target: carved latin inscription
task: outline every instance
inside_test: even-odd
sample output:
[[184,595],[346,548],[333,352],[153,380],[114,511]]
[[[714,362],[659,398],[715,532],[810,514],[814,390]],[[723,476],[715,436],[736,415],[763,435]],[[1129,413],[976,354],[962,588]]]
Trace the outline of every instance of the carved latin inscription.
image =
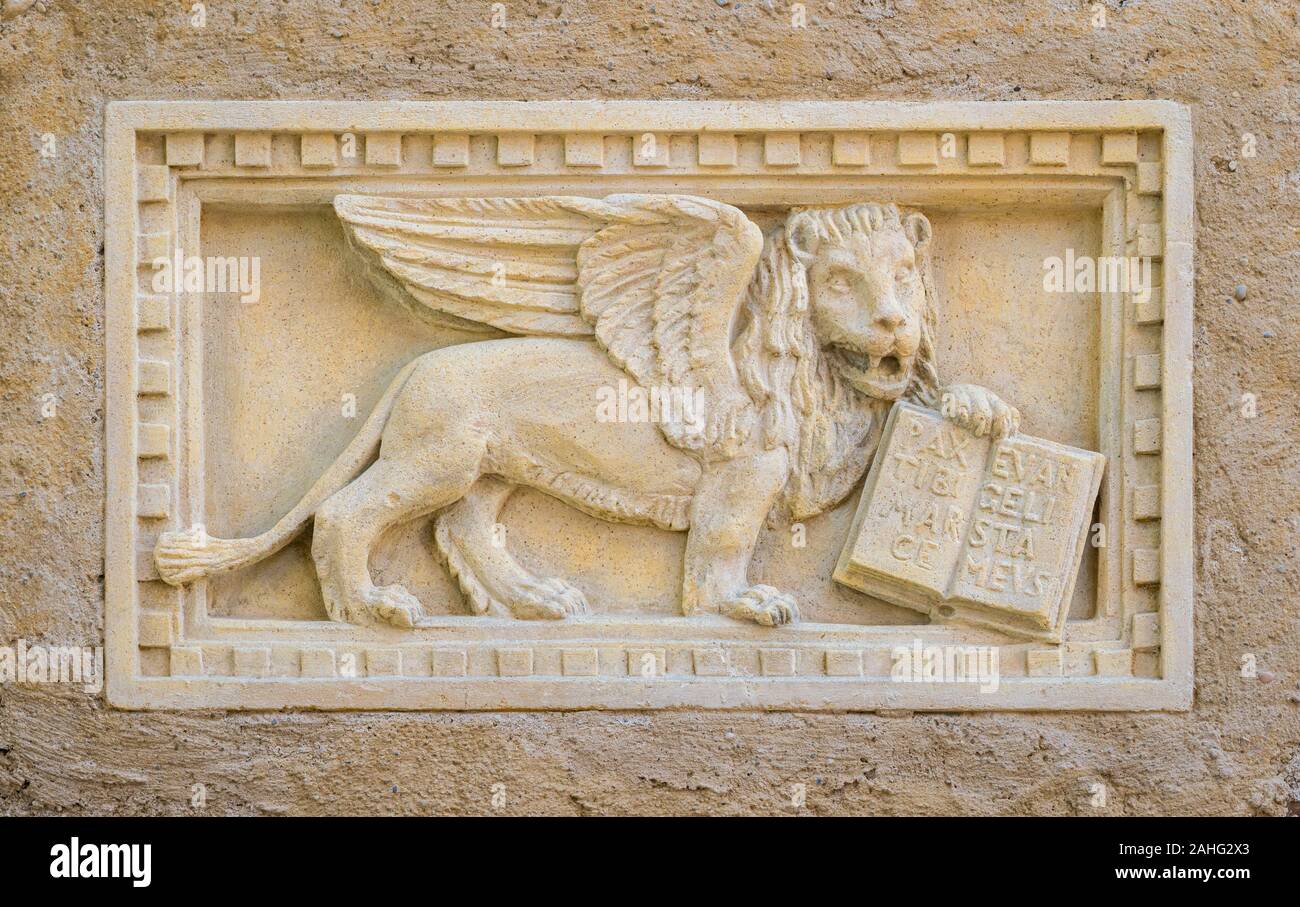
[[1104,462],[1102,455],[1019,434],[990,443],[922,408],[900,402],[891,415],[873,473],[869,477],[852,537],[838,565],[835,578],[857,589],[936,616],[987,624],[1008,631],[1057,641],[1079,565]]

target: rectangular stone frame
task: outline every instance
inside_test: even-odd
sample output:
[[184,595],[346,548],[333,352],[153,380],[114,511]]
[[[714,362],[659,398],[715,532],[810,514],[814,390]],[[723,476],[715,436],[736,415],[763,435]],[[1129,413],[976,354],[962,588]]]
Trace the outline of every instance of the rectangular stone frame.
[[[109,703],[122,708],[536,709],[1033,710],[1184,710],[1191,704],[1193,587],[1192,422],[1193,193],[1190,116],[1182,105],[1153,101],[896,103],[888,102],[128,102],[109,104],[106,128],[107,465],[106,628]],[[322,203],[341,191],[430,194],[524,194],[699,190],[739,204],[792,204],[812,186],[820,201],[893,200],[918,206],[953,196],[1063,202],[1101,210],[1104,254],[1151,256],[1159,288],[1146,302],[1101,293],[1100,446],[1109,459],[1101,506],[1110,541],[1099,557],[1097,612],[1090,620],[1071,622],[1063,646],[1021,643],[954,627],[803,624],[776,632],[741,624],[625,619],[556,624],[455,617],[411,634],[325,622],[255,621],[209,617],[204,582],[182,592],[158,581],[149,552],[159,531],[202,522],[201,307],[197,298],[150,295],[143,266],[177,244],[197,255],[201,205],[207,201]],[[982,693],[974,685],[896,683],[889,680],[889,650],[918,638],[935,645],[1000,642],[1003,674],[998,692]],[[356,146],[355,160],[337,153],[346,140]]]

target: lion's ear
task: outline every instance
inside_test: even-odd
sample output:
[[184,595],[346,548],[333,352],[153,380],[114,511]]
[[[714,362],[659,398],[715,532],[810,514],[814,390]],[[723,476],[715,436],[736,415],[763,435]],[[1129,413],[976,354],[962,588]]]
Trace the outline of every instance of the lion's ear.
[[930,222],[923,214],[915,213],[906,216],[903,222],[904,231],[909,240],[918,251],[924,251],[931,240],[932,230]]
[[787,233],[794,251],[798,257],[810,256],[815,254],[819,239],[816,228],[809,217],[801,213],[793,216],[787,223]]

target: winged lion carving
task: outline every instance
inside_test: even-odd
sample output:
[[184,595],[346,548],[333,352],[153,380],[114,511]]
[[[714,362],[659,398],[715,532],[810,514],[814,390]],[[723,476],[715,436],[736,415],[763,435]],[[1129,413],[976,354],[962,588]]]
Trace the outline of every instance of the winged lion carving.
[[[798,618],[795,600],[772,587],[749,583],[748,570],[757,537],[767,518],[801,519],[825,511],[847,496],[867,471],[888,408],[901,396],[934,407],[976,433],[1004,436],[1017,430],[1018,413],[987,390],[966,384],[940,389],[934,361],[935,304],[928,219],[876,203],[792,210],[768,236],[736,206],[688,195],[626,194],[597,199],[577,197],[408,199],[343,195],[333,201],[352,244],[383,281],[420,315],[493,333],[492,338],[428,352],[403,367],[351,443],[288,514],[256,537],[223,539],[186,531],[164,533],[154,551],[161,577],[176,585],[254,563],[280,549],[314,519],[312,551],[327,611],[334,620],[415,626],[424,614],[419,601],[400,585],[375,586],[367,564],[372,545],[389,526],[437,512],[436,543],[474,612],[559,620],[588,610],[583,593],[563,578],[533,577],[493,540],[493,529],[507,498],[519,485],[535,487],[599,518],[688,532],[681,606],[685,614],[714,613],[776,627]],[[596,418],[596,395],[623,380],[642,388],[682,389],[703,401],[702,410],[652,422],[608,422]]]

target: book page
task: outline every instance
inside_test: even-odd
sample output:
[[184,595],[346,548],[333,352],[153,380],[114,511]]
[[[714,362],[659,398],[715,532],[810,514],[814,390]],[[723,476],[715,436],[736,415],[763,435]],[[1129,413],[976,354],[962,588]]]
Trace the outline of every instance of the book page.
[[849,566],[856,572],[875,574],[928,590],[933,598],[942,597],[950,584],[972,515],[970,510],[983,480],[990,443],[956,426],[931,411],[902,402],[896,406],[883,439],[875,475],[864,492],[866,502]]
[[1100,478],[1100,455],[1020,434],[996,444],[989,458],[984,480],[974,501],[974,512],[949,596],[1030,615],[1038,622],[1050,623],[1063,598],[1071,589],[1077,572],[1084,521],[1089,518]]

